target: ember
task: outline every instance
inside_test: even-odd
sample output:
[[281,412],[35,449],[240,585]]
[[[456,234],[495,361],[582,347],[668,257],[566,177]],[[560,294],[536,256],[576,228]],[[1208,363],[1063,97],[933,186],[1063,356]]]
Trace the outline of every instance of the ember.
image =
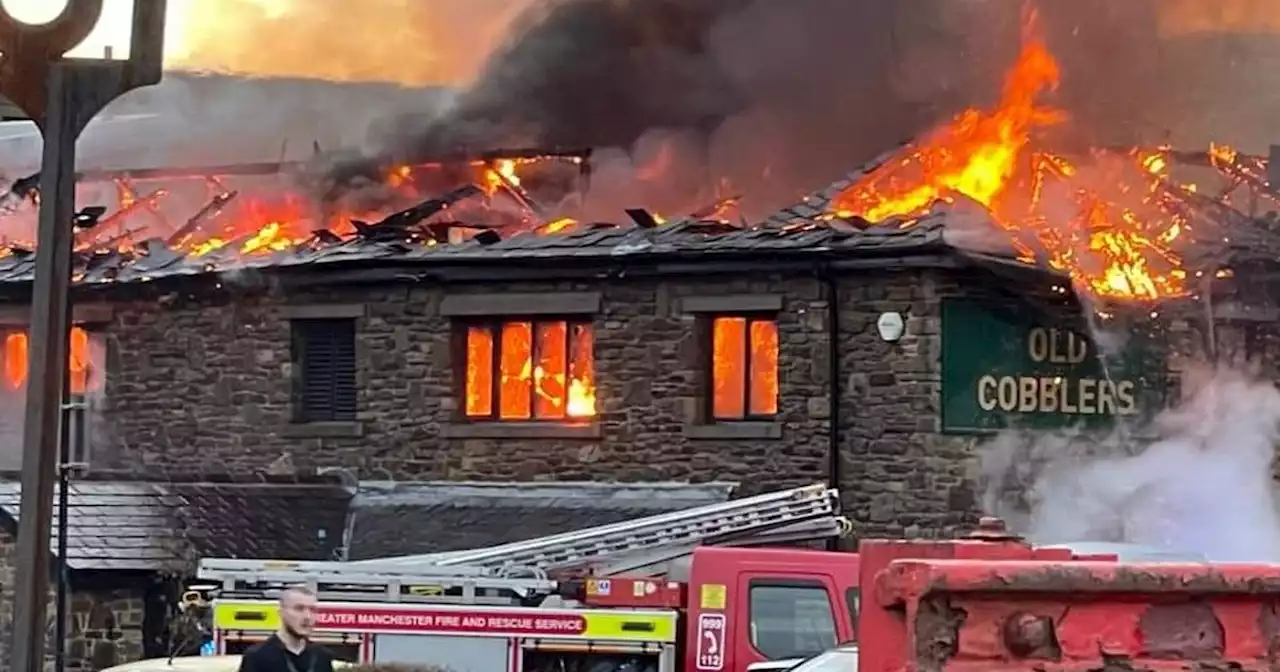
[[1022,53],[1007,75],[1000,101],[993,110],[969,109],[921,142],[880,165],[833,200],[833,215],[844,218],[858,217],[873,223],[896,221],[907,227],[938,205],[964,197],[987,208],[995,225],[1009,233],[1010,242],[1025,262],[1040,261],[1069,276],[1079,289],[1114,298],[1150,300],[1187,294],[1186,274],[1174,245],[1189,228],[1187,210],[1179,205],[1180,195],[1194,193],[1194,187],[1170,183],[1161,155],[1133,151],[1120,155],[1097,152],[1086,169],[1065,157],[1033,146],[1034,131],[1064,121],[1065,114],[1036,102],[1045,91],[1056,88],[1060,71],[1054,58],[1036,32],[1033,14],[1029,17]]

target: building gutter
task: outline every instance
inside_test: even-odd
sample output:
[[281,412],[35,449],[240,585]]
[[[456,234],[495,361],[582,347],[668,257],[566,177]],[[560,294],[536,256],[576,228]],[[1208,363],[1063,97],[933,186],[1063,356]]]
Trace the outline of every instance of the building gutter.
[[[840,339],[841,332],[840,327],[841,305],[838,282],[833,266],[829,263],[821,267],[820,276],[825,284],[828,304],[828,320],[827,329],[828,337],[829,379],[828,392],[829,396],[828,443],[828,485],[839,491],[841,484],[841,436],[840,429],[842,389],[840,377],[840,358],[841,354]],[[827,542],[829,551],[839,550],[840,538],[830,538]]]

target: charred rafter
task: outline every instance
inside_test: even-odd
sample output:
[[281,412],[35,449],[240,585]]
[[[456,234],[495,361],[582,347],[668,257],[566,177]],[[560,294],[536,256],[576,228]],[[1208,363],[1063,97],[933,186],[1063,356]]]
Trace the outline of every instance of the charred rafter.
[[392,214],[377,222],[372,224],[356,220],[352,220],[357,236],[363,240],[378,241],[403,240],[414,233],[413,229],[425,220],[466,199],[483,195],[484,191],[475,185],[466,185],[438,197],[427,200],[411,207]]
[[176,231],[165,240],[165,244],[171,247],[179,245],[190,236],[201,229],[204,224],[215,218],[224,211],[225,207],[239,194],[235,191],[217,193],[211,197],[200,210],[191,217]]

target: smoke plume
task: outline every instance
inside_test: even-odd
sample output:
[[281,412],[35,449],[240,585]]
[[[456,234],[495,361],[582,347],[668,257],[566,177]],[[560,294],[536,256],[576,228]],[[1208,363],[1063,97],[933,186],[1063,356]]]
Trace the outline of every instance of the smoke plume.
[[[1023,0],[941,0],[848,2],[844,0],[538,0],[513,22],[506,42],[490,56],[476,78],[442,117],[392,128],[384,139],[385,158],[404,160],[462,148],[485,149],[528,145],[608,149],[596,163],[604,181],[590,199],[604,209],[645,205],[662,211],[730,192],[745,193],[747,210],[758,214],[789,203],[901,141],[913,137],[965,106],[989,104],[1017,49]],[[1235,13],[1229,21],[1205,11],[1188,20],[1187,4],[1160,0],[1082,0],[1072,3],[1040,3],[1042,29],[1063,66],[1064,81],[1055,103],[1072,114],[1064,140],[1073,145],[1207,143],[1205,117],[1217,119],[1215,140],[1258,149],[1276,132],[1265,116],[1273,103],[1254,90],[1232,84],[1246,71],[1262,81],[1271,76],[1230,56],[1244,44],[1259,58],[1268,48],[1280,57],[1280,41],[1274,33],[1240,34],[1255,24]],[[1195,32],[1176,30],[1191,21]]]
[[1206,367],[1184,376],[1185,398],[1142,431],[1099,437],[1086,434],[1005,432],[980,449],[979,480],[985,509],[1008,520],[1012,527],[1036,543],[1065,543],[1083,541],[1119,541],[1199,554],[1215,561],[1280,561],[1280,526],[1273,475],[1274,446],[1280,437],[1280,393],[1272,383],[1236,369]]

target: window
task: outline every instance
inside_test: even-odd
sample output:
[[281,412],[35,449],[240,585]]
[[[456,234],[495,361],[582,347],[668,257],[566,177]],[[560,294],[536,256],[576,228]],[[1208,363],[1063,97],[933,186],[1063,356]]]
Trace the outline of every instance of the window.
[[[80,326],[73,326],[69,336],[68,366],[69,402],[62,419],[64,436],[68,437],[71,461],[84,463],[90,460],[90,449],[96,435],[102,428],[99,423],[101,409],[104,401],[106,351],[102,339]],[[0,437],[20,443],[23,423],[24,408],[22,399],[26,392],[29,376],[29,333],[23,328],[0,329],[0,399],[6,400],[0,413]],[[8,454],[0,455],[0,468],[9,468]]]
[[846,605],[849,612],[850,625],[855,641],[857,637],[860,608],[860,590],[856,587],[850,587],[845,591]]
[[751,643],[762,654],[771,659],[801,658],[813,655],[835,646],[837,634],[830,597],[825,587],[819,582],[795,581],[759,582],[752,580],[749,591],[749,611]]
[[355,319],[301,319],[292,321],[292,358],[295,368],[294,393],[294,421],[302,423],[321,422],[350,422],[356,419]]
[[778,360],[779,344],[777,323],[775,319],[738,316],[721,316],[711,320],[711,419],[726,421],[773,418],[778,412]]
[[[91,342],[89,333],[80,326],[72,327],[69,342],[68,362],[70,391],[72,395],[82,396],[101,387],[103,380],[101,366],[103,358],[99,352],[101,345]],[[3,376],[5,388],[10,391],[24,390],[27,384],[29,339],[27,330],[10,330],[3,332]]]
[[464,411],[467,419],[509,421],[557,421],[586,419],[596,415],[593,329],[589,322],[561,320],[532,320],[469,324],[465,328]]

